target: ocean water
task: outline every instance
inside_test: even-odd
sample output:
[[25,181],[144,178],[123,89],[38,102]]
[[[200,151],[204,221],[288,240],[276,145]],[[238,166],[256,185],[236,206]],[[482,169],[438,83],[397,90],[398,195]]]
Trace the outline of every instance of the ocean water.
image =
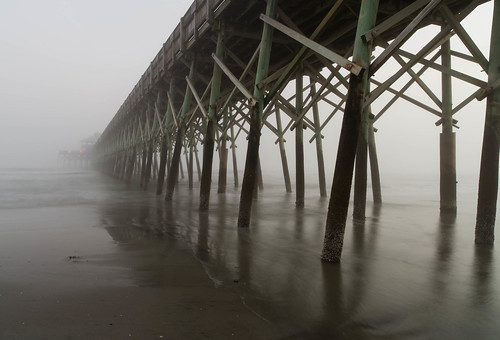
[[[295,194],[286,194],[280,177],[264,177],[265,189],[254,202],[251,228],[241,230],[236,227],[240,191],[229,184],[226,195],[212,193],[209,212],[198,211],[198,189],[189,190],[185,180],[180,180],[172,202],[167,203],[152,192],[140,191],[136,182],[129,186],[93,171],[61,170],[15,170],[0,170],[0,284],[26,285],[30,282],[53,283],[58,267],[80,258],[97,262],[116,248],[116,256],[123,256],[126,264],[127,254],[119,251],[120,246],[148,247],[152,244],[140,240],[157,237],[154,247],[169,247],[174,243],[183,244],[188,250],[185,255],[194,257],[213,283],[214,289],[237,284],[241,289],[241,303],[253,313],[291,338],[308,339],[495,339],[500,337],[500,282],[498,247],[475,246],[473,242],[477,191],[476,178],[461,180],[458,186],[458,214],[440,216],[438,184],[434,178],[383,178],[383,203],[380,207],[368,203],[366,221],[348,219],[341,265],[323,264],[320,259],[328,200],[320,198],[315,183],[307,184],[305,209],[295,209]],[[57,290],[76,285],[82,289],[96,284],[159,287],[165,284],[158,252],[154,258],[134,258],[130,266],[95,265],[90,272],[75,271],[73,275],[57,280]]]

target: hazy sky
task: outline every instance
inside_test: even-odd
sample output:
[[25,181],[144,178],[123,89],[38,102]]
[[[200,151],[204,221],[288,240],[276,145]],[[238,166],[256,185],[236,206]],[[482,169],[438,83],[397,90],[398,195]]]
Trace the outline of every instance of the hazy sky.
[[[0,8],[0,167],[49,167],[55,165],[57,149],[79,148],[79,141],[97,132],[102,132],[189,6],[191,1],[152,0],[134,1],[130,0],[82,1],[50,0],[1,0]],[[436,174],[438,169],[439,132],[441,128],[433,126],[437,118],[408,103],[398,102],[376,125],[379,130],[377,137],[381,172],[427,172]],[[476,173],[478,168],[484,117],[484,103],[474,102],[456,116],[461,128],[457,133],[459,172]],[[491,2],[481,7],[463,22],[487,57],[488,53],[492,6]],[[327,161],[327,178],[331,178],[336,151],[341,115],[332,120],[332,128],[324,141],[325,156]],[[279,170],[279,155],[274,137],[264,135],[263,142],[272,142],[272,152],[263,156],[263,162]],[[458,102],[458,97],[468,96],[475,89],[454,81],[455,106]],[[453,64],[465,72],[486,79],[477,66],[469,64]],[[293,133],[287,136],[287,147],[292,173],[294,168]],[[430,74],[427,79],[439,97],[439,76]],[[314,148],[306,150],[307,164],[313,169],[316,163]],[[242,139],[239,146],[240,155],[246,150],[246,141]],[[451,46],[465,52],[455,38]],[[243,158],[239,158],[239,167],[243,169]],[[382,105],[374,104],[374,112]],[[306,130],[307,140],[310,132]]]
[[0,167],[55,166],[57,149],[80,148],[80,141],[104,129],[122,103],[186,11],[192,2],[188,0],[107,0],[103,1],[91,0],[81,1],[59,0],[1,0],[0,5]]

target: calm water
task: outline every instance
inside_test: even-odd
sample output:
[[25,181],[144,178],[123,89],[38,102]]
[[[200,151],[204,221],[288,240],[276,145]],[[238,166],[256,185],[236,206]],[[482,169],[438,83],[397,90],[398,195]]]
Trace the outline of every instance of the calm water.
[[[498,247],[475,247],[473,243],[476,196],[476,179],[459,182],[459,210],[456,216],[439,216],[438,186],[434,180],[384,179],[383,196],[385,203],[379,208],[368,206],[366,221],[353,223],[349,218],[346,232],[342,265],[322,264],[319,258],[323,237],[327,200],[319,198],[314,182],[308,188],[305,210],[295,210],[295,194],[286,194],[280,179],[265,178],[265,190],[254,204],[252,226],[247,230],[236,229],[239,193],[230,186],[226,195],[212,194],[210,212],[198,212],[198,189],[190,191],[181,179],[172,204],[166,204],[163,198],[90,171],[44,170],[0,170],[0,279],[16,284],[27,280],[50,281],[51,269],[50,261],[36,270],[23,270],[22,261],[36,261],[37,254],[62,259],[69,255],[88,256],[122,244],[143,247],[148,246],[141,239],[162,235],[162,243],[167,248],[173,241],[187,246],[186,256],[195,256],[216,288],[236,284],[244,287],[240,302],[257,315],[297,338],[402,339],[500,339],[500,287]],[[144,286],[161,286],[164,279],[161,273],[161,258],[140,258],[129,268],[95,266],[95,273],[113,272],[115,279],[111,284],[126,284],[131,281]],[[48,229],[52,230],[50,239],[44,238]],[[15,232],[17,237],[7,237]]]

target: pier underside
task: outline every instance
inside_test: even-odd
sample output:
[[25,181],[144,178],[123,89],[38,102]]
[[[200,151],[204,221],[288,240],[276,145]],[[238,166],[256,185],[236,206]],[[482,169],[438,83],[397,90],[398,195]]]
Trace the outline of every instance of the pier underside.
[[[274,146],[261,143],[261,135],[265,131],[274,135],[280,155],[286,193],[293,191],[285,145],[285,135],[295,134],[295,209],[305,207],[304,154],[304,129],[313,135],[309,140],[316,148],[319,196],[327,197],[324,148],[338,148],[328,210],[322,259],[329,262],[340,262],[352,184],[354,180],[354,218],[364,220],[369,166],[374,204],[382,204],[382,197],[375,141],[376,123],[398,100],[436,117],[436,126],[440,126],[440,210],[449,213],[457,210],[456,139],[457,120],[453,116],[473,101],[487,100],[485,133],[481,167],[476,235],[476,243],[492,243],[496,212],[498,180],[498,122],[500,39],[500,4],[495,0],[489,60],[460,23],[464,19],[487,0],[465,1],[418,0],[414,1],[270,0],[264,1],[196,0],[181,20],[105,130],[96,147],[96,161],[105,172],[129,182],[133,175],[140,177],[141,188],[146,189],[154,183],[156,193],[169,201],[175,200],[175,188],[179,177],[186,173],[192,189],[196,172],[200,181],[199,210],[210,209],[210,192],[224,193],[227,186],[228,160],[232,159],[234,186],[241,186],[238,228],[251,227],[252,202],[263,187],[259,151]],[[323,145],[322,140],[330,121],[337,114],[344,115],[338,145]],[[243,178],[239,178],[236,156],[236,141],[248,143]],[[469,95],[457,101],[453,91],[455,83],[466,84],[471,90]],[[429,30],[424,40],[413,41],[414,33],[432,26],[440,29]],[[455,51],[450,44],[452,38],[460,41],[468,53]],[[439,74],[438,86],[423,76],[429,73]],[[217,188],[212,184],[213,168],[218,168]],[[452,60],[469,65],[455,70]],[[471,74],[470,69],[482,70],[482,75]],[[417,96],[410,90],[417,87],[422,95]]]

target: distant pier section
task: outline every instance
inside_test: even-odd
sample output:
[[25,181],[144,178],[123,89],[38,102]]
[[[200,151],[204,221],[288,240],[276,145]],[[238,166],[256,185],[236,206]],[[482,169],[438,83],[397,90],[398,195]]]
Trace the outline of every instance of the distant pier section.
[[90,168],[91,166],[92,157],[94,145],[95,145],[100,136],[100,133],[96,133],[93,135],[85,139],[80,141],[80,149],[76,150],[69,149],[67,150],[58,150],[57,165],[58,167],[67,168]]

